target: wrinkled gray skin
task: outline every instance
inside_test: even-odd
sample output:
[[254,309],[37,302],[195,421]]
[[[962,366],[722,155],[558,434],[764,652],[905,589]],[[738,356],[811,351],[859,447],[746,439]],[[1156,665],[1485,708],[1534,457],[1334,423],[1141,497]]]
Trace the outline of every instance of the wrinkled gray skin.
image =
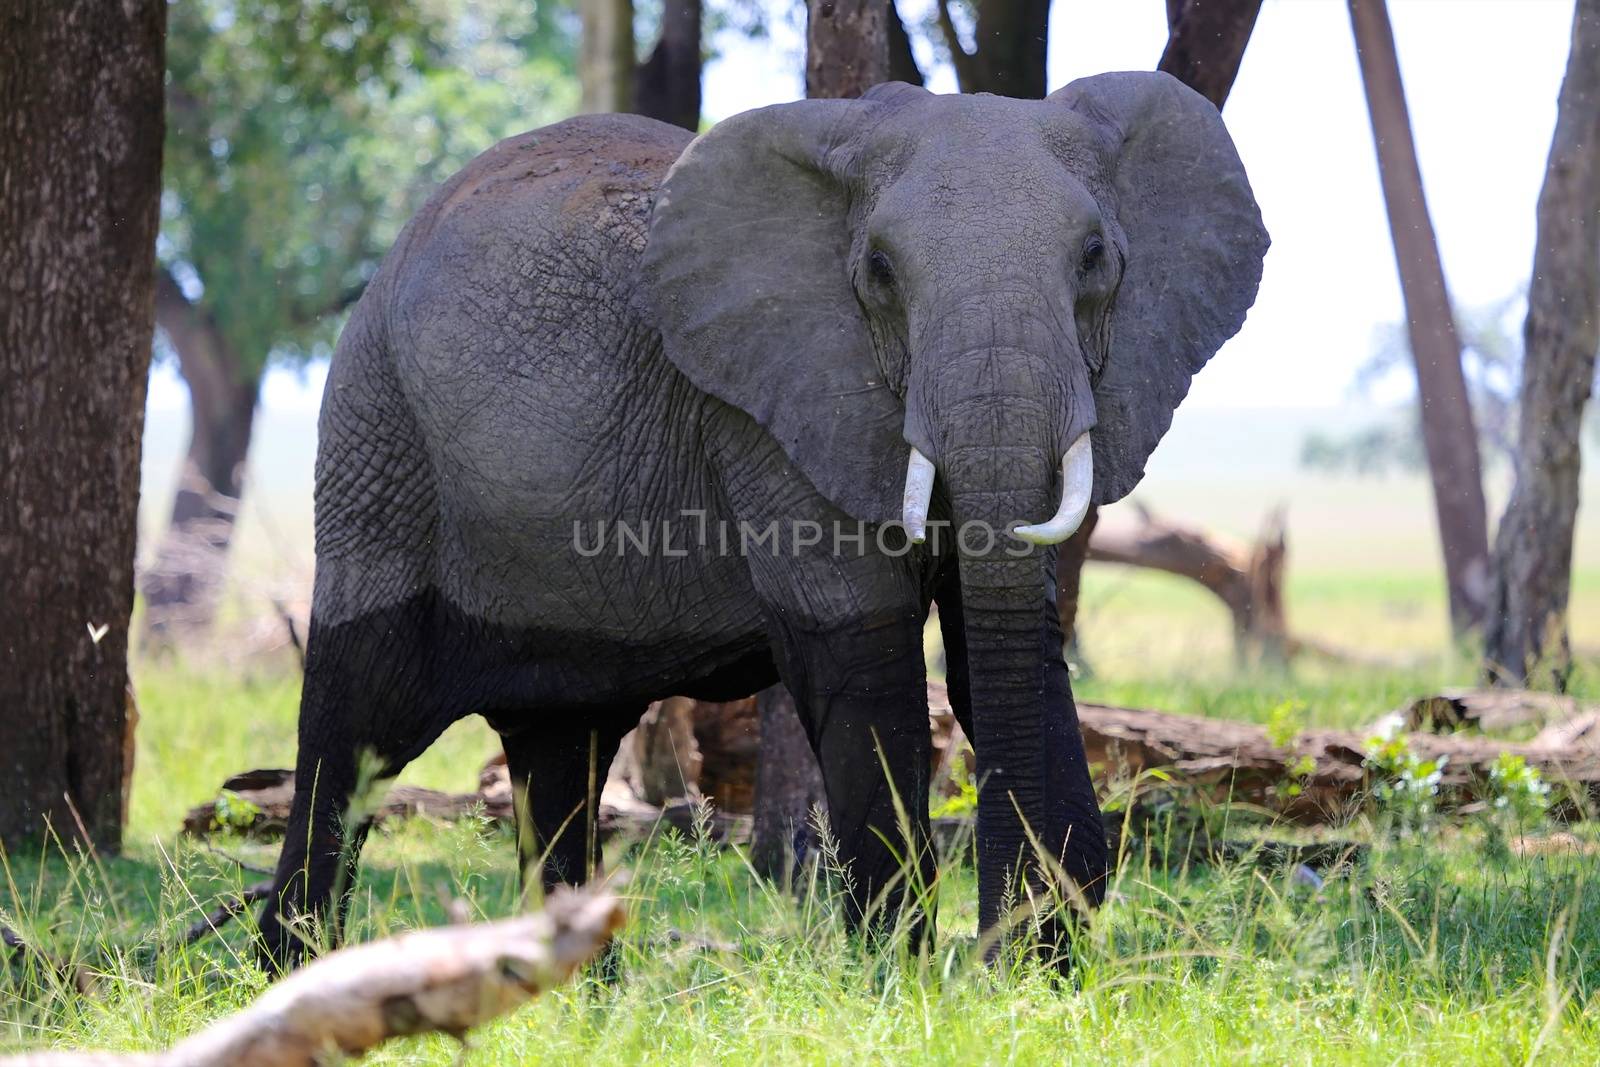
[[[1131,490],[1195,372],[1240,325],[1256,291],[1267,239],[1241,165],[1214,107],[1165,74],[1125,73],[1082,79],[1043,101],[935,95],[894,83],[856,100],[799,101],[736,116],[694,142],[667,125],[627,115],[578,118],[500,143],[454,177],[411,222],[356,310],[335,355],[324,401],[317,472],[317,570],[293,816],[263,934],[271,958],[295,957],[299,943],[284,918],[324,912],[340,879],[341,819],[365,751],[392,775],[458,717],[480,712],[499,730],[532,822],[520,839],[525,863],[542,860],[546,882],[582,879],[591,860],[583,819],[588,792],[649,700],[676,693],[731,698],[781,678],[793,692],[824,772],[833,825],[855,876],[857,919],[877,896],[891,916],[903,897],[895,855],[916,855],[924,878],[928,742],[921,632],[932,599],[940,606],[953,704],[978,753],[980,923],[992,926],[1018,873],[1042,886],[1047,851],[1093,903],[1106,870],[1106,849],[1047,591],[1054,552],[980,537],[898,553],[831,539],[831,526],[896,522],[911,445],[937,464],[933,518],[1003,528],[1054,513],[1063,449],[1093,427],[1095,501],[1109,503]],[[615,520],[673,529],[672,550],[579,552]],[[783,548],[722,553],[717,531],[777,521]],[[792,551],[794,520],[822,522],[822,543]],[[913,841],[904,840],[884,770],[909,808]]]

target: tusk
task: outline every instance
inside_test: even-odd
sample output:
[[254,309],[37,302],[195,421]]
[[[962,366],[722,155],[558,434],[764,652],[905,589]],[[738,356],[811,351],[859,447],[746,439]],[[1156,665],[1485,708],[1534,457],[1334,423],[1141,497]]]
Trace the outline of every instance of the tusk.
[[935,477],[934,464],[915,448],[912,448],[908,464],[903,499],[903,523],[912,542],[921,544],[926,538],[926,523]]
[[1063,484],[1061,503],[1055,515],[1046,523],[1017,527],[1012,533],[1023,540],[1040,545],[1054,545],[1066,540],[1078,529],[1087,511],[1092,497],[1093,479],[1093,456],[1089,433],[1085,432],[1071,445],[1063,456],[1061,465]]

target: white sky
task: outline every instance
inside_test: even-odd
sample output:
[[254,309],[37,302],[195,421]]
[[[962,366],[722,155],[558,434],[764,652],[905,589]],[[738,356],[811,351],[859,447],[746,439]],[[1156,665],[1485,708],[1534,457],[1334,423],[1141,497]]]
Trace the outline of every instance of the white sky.
[[[1345,401],[1353,371],[1369,353],[1375,326],[1400,319],[1402,305],[1345,0],[1266,0],[1224,115],[1241,153],[1273,241],[1258,299],[1242,331],[1197,379],[1189,403],[1199,406],[1331,406]],[[1554,123],[1555,103],[1569,44],[1573,0],[1390,0],[1389,5],[1428,199],[1451,292],[1460,307],[1492,303],[1526,286],[1533,253],[1535,205]],[[1054,0],[1049,61],[1051,87],[1100,71],[1153,68],[1165,39],[1164,0]],[[711,120],[800,95],[799,29],[775,14],[770,40],[752,42],[730,32],[717,42],[720,57],[705,70],[705,112]],[[268,376],[263,401],[270,410],[318,404],[323,369],[305,375],[280,370]],[[169,368],[152,380],[151,409],[182,408],[184,388]],[[936,69],[930,88],[954,91],[951,74]],[[902,10],[914,16],[925,0],[911,0]]]

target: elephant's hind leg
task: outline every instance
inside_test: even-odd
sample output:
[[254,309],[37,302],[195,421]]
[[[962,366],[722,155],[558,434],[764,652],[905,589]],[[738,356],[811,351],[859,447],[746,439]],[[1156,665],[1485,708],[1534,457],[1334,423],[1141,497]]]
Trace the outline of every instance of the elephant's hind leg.
[[599,868],[601,852],[598,823],[600,794],[623,736],[638,723],[645,707],[631,704],[609,707],[600,712],[553,711],[500,728],[517,810],[519,864],[524,887],[536,870],[545,892],[561,884],[582,884]]
[[382,800],[389,780],[431,743],[456,716],[451,679],[441,676],[439,664],[451,662],[444,647],[454,643],[442,630],[432,594],[424,594],[392,609],[329,626],[313,620],[300,713],[295,795],[272,892],[260,922],[264,956],[274,966],[292,965],[323,943],[338,940],[367,826],[365,814]]
[[[461,713],[474,666],[467,623],[447,611],[433,584],[437,510],[431,472],[417,425],[394,378],[370,300],[362,300],[339,342],[325,393],[317,462],[316,497],[317,574],[299,720],[296,791],[271,898],[262,916],[261,932],[267,961],[280,965],[295,962],[309,951],[307,936],[327,914],[330,901],[350,886],[365,826],[352,806],[363,790],[376,793]],[[338,912],[325,933],[337,935]]]

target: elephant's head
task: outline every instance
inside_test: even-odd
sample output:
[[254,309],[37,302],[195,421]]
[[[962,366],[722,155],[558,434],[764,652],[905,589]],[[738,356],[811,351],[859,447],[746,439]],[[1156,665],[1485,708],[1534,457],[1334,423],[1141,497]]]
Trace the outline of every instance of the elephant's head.
[[[671,170],[656,209],[644,266],[648,297],[671,359],[695,385],[753,415],[824,495],[857,519],[920,525],[935,470],[956,525],[979,521],[999,530],[1023,520],[1023,537],[1047,545],[1069,537],[1089,503],[1110,503],[1132,490],[1195,373],[1240,326],[1255,295],[1268,240],[1242,166],[1215,107],[1174,79],[1159,73],[1113,73],[1078,80],[1043,101],[935,95],[902,84],[881,85],[858,100],[811,100],[765,108],[728,119],[694,142]],[[1049,768],[1041,767],[1039,626],[1046,596],[1038,551],[1021,558],[976,536],[959,547],[980,772],[987,776],[980,808],[980,853],[1000,857],[979,874],[984,917],[993,919],[1007,865],[1025,848],[1024,819],[1055,848],[1063,831],[1049,815]]]

